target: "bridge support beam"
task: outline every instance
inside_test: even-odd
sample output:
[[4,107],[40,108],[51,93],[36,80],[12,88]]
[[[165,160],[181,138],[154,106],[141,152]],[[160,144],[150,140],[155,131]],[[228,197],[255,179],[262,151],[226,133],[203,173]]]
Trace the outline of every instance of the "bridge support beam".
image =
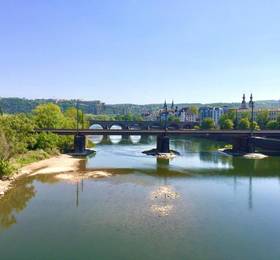
[[74,137],[74,152],[78,154],[81,153],[79,154],[85,153],[86,143],[86,137],[84,135],[76,134]]
[[164,136],[160,135],[161,136],[157,136],[157,152],[160,153],[168,153],[170,152],[170,148],[169,144],[170,142],[170,138],[168,136]]

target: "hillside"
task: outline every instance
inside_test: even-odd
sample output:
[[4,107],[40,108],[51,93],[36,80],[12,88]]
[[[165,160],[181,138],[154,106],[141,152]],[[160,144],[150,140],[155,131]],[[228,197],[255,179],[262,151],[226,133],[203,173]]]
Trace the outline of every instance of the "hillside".
[[[140,114],[146,112],[155,111],[162,108],[163,104],[148,104],[144,105],[130,104],[105,104],[99,101],[79,101],[79,107],[82,108],[85,113],[94,114],[126,114],[130,112],[134,114]],[[12,114],[17,113],[28,113],[32,111],[37,105],[50,102],[55,103],[60,106],[63,111],[68,108],[76,105],[76,100],[66,100],[44,99],[36,99],[14,98],[0,98],[0,106],[3,112]],[[212,103],[208,104],[196,103],[187,103],[175,104],[179,109],[183,107],[190,106],[194,106],[198,107],[203,106],[228,106],[232,108],[238,108],[240,105],[239,101],[235,103]],[[280,108],[280,102],[276,100],[263,100],[255,102],[257,108]]]

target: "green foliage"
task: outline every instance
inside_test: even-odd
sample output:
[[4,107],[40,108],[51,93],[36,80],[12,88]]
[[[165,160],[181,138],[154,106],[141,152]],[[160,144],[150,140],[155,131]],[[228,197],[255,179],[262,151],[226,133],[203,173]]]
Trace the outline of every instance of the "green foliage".
[[256,117],[257,122],[260,127],[260,128],[264,129],[266,126],[269,120],[269,114],[268,110],[261,110],[263,111],[259,111],[257,114],[257,119]]
[[4,176],[4,175],[7,176],[11,174],[14,170],[14,169],[8,160],[2,159],[0,159],[0,178]]
[[33,110],[34,119],[37,127],[40,128],[59,128],[63,127],[65,122],[63,113],[61,111],[60,107],[52,103],[46,103],[48,104],[44,104],[40,105]]
[[233,129],[234,125],[233,121],[230,119],[223,119],[225,120],[220,120],[220,125],[221,129]]
[[89,114],[91,115],[86,115],[86,117],[89,121],[90,119],[94,120],[107,121],[110,121],[115,120],[115,116],[111,115],[102,114],[100,115],[95,115]]
[[66,122],[65,121],[65,126],[71,128],[77,127],[77,115],[78,117],[78,122],[79,128],[88,128],[89,126],[89,122],[90,118],[87,116],[85,116],[82,110],[78,110],[78,115],[77,113],[77,109],[74,107],[69,107],[64,113],[65,118]]
[[213,119],[209,118],[205,118],[202,122],[201,125],[201,129],[214,129],[215,127],[215,123]]
[[191,105],[190,110],[193,114],[198,115],[198,108],[196,106],[192,106]]
[[91,148],[95,147],[95,144],[91,139],[87,138],[86,139],[86,146],[87,148]]
[[12,154],[21,153],[22,153],[32,148],[36,140],[33,134],[31,134],[34,128],[34,123],[32,119],[28,116],[23,114],[19,114],[17,115],[7,115],[0,117],[0,125],[11,148]]
[[[49,158],[50,154],[43,150],[33,150],[26,152],[26,153],[15,156],[11,161],[12,164],[16,166],[15,168],[18,168],[31,163],[41,160]],[[51,154],[55,154],[55,149],[54,151],[53,150]]]
[[226,149],[233,149],[233,145],[231,144],[227,144],[223,147]]
[[51,133],[43,132],[39,134],[38,134],[36,139],[36,143],[34,148],[36,149],[40,149],[48,151],[51,150],[55,149],[57,146],[59,138],[58,135]]
[[250,112],[249,111],[245,111],[241,113],[241,119],[248,119],[249,120],[251,116],[250,117]]
[[257,122],[253,121],[255,122],[250,123],[250,129],[256,130],[260,130],[260,127]]
[[143,117],[141,115],[129,113],[124,115],[119,115],[115,116],[115,120],[120,121],[143,121]]
[[279,123],[277,123],[279,122],[275,120],[271,120],[267,122],[266,127],[268,129],[272,130],[279,129],[280,127]]
[[249,119],[245,117],[246,118],[242,118],[239,123],[238,128],[244,130],[246,130],[250,128],[250,123]]
[[173,115],[171,115],[168,117],[168,121],[173,122],[179,123],[180,121],[180,120],[177,116]]
[[225,119],[229,119],[232,120],[233,123],[236,119],[236,110],[234,109],[230,109],[223,115],[227,118]]

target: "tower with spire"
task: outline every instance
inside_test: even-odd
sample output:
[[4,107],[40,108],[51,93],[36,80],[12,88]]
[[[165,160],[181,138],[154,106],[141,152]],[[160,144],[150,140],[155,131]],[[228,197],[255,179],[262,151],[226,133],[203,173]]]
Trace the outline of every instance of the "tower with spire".
[[240,109],[248,109],[246,101],[246,97],[244,93],[243,96],[241,104]]
[[167,106],[166,99],[163,106],[164,111],[165,110],[167,110]]

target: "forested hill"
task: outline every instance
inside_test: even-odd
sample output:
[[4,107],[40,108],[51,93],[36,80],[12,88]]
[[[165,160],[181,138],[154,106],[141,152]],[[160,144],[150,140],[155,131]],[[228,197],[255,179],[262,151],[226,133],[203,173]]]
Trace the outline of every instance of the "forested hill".
[[[148,104],[144,105],[130,104],[119,104],[109,105],[102,103],[99,101],[79,101],[79,105],[85,113],[98,114],[125,114],[129,113],[138,114],[154,111],[162,108],[163,104]],[[55,103],[60,106],[63,111],[68,108],[76,105],[76,100],[66,100],[44,99],[35,99],[13,98],[0,98],[0,107],[4,113],[8,113],[12,114],[17,113],[27,113],[32,111],[38,104],[47,103]],[[193,103],[188,103],[174,104],[180,108],[190,106],[194,106],[198,107],[207,105],[212,106],[228,106],[234,108],[238,108],[241,104],[236,102],[237,103],[213,103],[209,104]],[[280,102],[276,100],[265,100],[263,101],[256,101],[255,103],[257,108],[280,108]]]

